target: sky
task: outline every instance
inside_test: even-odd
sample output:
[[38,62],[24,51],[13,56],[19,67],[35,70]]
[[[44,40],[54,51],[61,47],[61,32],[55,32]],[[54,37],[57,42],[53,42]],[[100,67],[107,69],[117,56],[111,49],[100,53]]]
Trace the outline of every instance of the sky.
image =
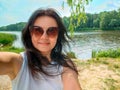
[[[65,7],[66,8],[62,9],[62,5],[63,1],[67,2],[65,1],[67,0],[0,0],[0,27],[2,26],[6,26],[10,24],[13,24],[21,22],[27,22],[32,13],[37,9],[42,7],[43,8],[48,8],[46,7],[55,8],[57,10],[62,17],[65,16],[69,16],[70,14],[70,9],[66,3],[65,3]],[[85,11],[85,12],[90,13],[98,13],[103,11],[107,11],[116,10],[119,8],[120,8],[120,0],[92,0],[92,2],[88,3],[90,4],[86,6]]]

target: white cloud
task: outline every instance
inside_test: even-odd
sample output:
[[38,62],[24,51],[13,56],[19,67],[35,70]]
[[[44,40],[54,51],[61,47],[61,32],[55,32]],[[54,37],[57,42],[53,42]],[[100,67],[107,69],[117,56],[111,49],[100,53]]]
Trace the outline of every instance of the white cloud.
[[103,10],[111,11],[112,10],[116,10],[120,7],[119,4],[120,6],[120,1],[116,0],[117,1],[113,0],[109,1],[110,0],[107,1],[103,4],[104,6]]
[[65,7],[64,10],[62,7],[58,7],[55,9],[59,12],[62,17],[65,16],[70,16],[70,8],[69,7]]
[[120,0],[116,0],[116,1],[110,3],[113,4],[114,8],[116,9],[120,8]]
[[116,10],[120,7],[120,1],[116,0],[104,0],[101,4],[95,5],[97,4],[90,4],[87,6],[86,7],[86,12],[91,13],[98,13],[103,11],[107,11]]

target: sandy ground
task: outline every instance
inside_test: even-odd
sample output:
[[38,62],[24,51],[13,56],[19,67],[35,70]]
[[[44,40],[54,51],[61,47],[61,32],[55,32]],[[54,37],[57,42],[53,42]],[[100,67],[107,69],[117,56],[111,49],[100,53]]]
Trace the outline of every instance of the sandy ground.
[[[118,87],[117,89],[113,87],[115,86],[113,85],[117,85],[120,86],[120,74],[117,73],[112,70],[108,69],[108,66],[106,65],[101,64],[99,65],[89,65],[89,67],[85,67],[83,68],[82,66],[82,69],[79,65],[78,69],[80,70],[79,73],[79,79],[81,86],[83,90],[120,90]],[[10,80],[8,76],[0,76],[0,90],[11,90],[11,84]],[[111,88],[110,86],[111,84]]]
[[[80,71],[82,72],[79,72],[79,80],[81,84],[82,89],[85,90],[120,90],[120,89],[113,89],[115,88],[111,89],[112,87],[109,86],[113,83],[118,85],[120,85],[120,75],[117,74],[111,70],[108,70],[108,67],[104,65],[95,66],[91,65],[90,67],[86,69],[86,68]],[[110,79],[111,80],[113,80],[117,82],[115,83],[112,81],[110,83]]]
[[11,83],[10,78],[6,75],[2,76],[1,74],[0,79],[0,90],[12,90],[11,87]]

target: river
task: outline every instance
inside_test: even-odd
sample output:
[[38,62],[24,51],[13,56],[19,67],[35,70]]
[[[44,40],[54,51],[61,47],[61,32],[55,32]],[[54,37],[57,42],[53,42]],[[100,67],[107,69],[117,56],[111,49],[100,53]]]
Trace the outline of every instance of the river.
[[[85,32],[75,33],[75,35],[73,39],[73,42],[70,42],[71,49],[70,50],[76,54],[77,58],[84,60],[89,59],[90,59],[92,54],[92,50],[97,50],[95,51],[102,50],[111,49],[115,49],[120,48],[120,31],[100,31],[98,32]],[[14,41],[13,46],[21,48],[22,47],[23,47],[21,40],[21,33],[19,32],[13,31],[9,32],[11,31],[7,32],[3,32],[5,33],[9,33],[17,35],[17,40]]]

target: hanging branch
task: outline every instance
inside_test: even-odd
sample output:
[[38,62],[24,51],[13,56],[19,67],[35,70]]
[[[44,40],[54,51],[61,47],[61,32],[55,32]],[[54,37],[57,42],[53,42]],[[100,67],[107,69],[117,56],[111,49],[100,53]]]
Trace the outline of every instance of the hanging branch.
[[[81,21],[85,22],[86,20],[85,7],[87,5],[88,5],[90,1],[93,1],[91,0],[67,0],[67,2],[66,2],[70,8],[70,13],[71,13],[70,17],[70,21],[69,28],[71,35],[73,35],[74,31],[77,26],[79,26],[79,25]],[[64,9],[64,5],[65,1],[64,0],[62,6]],[[77,22],[78,23],[75,22],[76,20]]]

